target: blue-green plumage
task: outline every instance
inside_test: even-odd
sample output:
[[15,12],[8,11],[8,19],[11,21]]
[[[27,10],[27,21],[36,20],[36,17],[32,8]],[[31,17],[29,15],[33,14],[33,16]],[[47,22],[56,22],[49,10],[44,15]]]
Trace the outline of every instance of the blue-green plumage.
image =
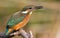
[[20,11],[18,12],[17,12],[11,16],[7,23],[5,34],[8,32],[9,28],[12,28],[13,27],[24,19],[25,15],[26,14],[23,15]]

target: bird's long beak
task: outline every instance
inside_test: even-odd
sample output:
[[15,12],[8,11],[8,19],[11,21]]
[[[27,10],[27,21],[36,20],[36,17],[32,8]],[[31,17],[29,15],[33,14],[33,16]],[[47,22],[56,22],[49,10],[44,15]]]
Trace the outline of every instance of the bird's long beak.
[[44,7],[42,6],[35,6],[34,9],[42,9]]

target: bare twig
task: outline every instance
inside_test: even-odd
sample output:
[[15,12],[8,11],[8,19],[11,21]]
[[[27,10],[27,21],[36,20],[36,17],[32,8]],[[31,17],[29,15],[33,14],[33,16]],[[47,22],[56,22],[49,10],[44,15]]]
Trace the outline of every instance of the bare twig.
[[[20,36],[22,36],[24,38],[33,38],[33,35],[31,30],[29,33],[26,32],[22,29],[20,29],[20,30],[9,35],[12,36],[17,36],[15,35]],[[5,36],[4,33],[0,33],[0,38],[9,38]],[[10,38],[12,38],[11,36]]]
[[0,32],[0,38],[3,38],[4,34],[3,32]]
[[33,38],[33,35],[31,30],[29,33],[26,32],[22,29],[20,29],[20,30],[11,34],[11,35],[15,35],[13,36],[17,35],[22,36],[24,38]]

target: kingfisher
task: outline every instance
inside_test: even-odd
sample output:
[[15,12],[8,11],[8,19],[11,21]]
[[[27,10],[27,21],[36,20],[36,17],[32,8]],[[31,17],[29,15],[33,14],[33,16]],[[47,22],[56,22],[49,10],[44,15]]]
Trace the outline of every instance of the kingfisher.
[[20,29],[25,26],[28,22],[31,16],[33,10],[40,9],[43,7],[41,6],[32,6],[28,5],[30,6],[25,6],[22,10],[17,12],[12,15],[11,16],[6,25],[6,28],[5,35],[9,35],[11,33]]

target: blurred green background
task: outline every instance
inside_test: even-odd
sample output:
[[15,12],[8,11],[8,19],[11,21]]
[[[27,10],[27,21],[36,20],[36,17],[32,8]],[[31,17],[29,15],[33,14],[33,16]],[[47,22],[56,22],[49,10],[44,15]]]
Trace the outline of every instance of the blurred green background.
[[[24,6],[31,5],[40,5],[44,7],[44,8],[39,10],[33,11],[33,13],[28,24],[22,29],[25,29],[27,31],[31,30],[33,32],[34,38],[50,38],[52,31],[53,30],[55,29],[53,29],[55,25],[56,24],[57,18],[60,14],[60,0],[0,0],[0,32],[4,32],[6,25],[7,22],[10,16],[16,12],[21,10]],[[17,36],[16,35],[16,37],[17,37]],[[15,37],[14,36],[14,38],[15,38]],[[19,37],[18,36],[18,38],[19,38]]]

